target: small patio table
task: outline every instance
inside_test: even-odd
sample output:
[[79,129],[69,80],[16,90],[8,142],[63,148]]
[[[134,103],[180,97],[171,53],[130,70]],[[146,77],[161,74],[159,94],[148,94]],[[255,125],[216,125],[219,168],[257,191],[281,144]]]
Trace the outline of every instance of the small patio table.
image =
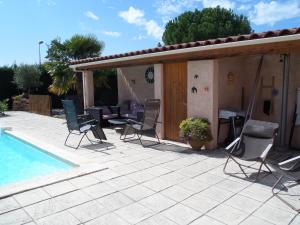
[[120,140],[124,140],[125,138],[124,134],[126,133],[127,134],[133,134],[134,132],[130,126],[127,126],[127,124],[130,124],[130,120],[126,119],[111,119],[107,121],[113,126],[117,133],[120,133]]

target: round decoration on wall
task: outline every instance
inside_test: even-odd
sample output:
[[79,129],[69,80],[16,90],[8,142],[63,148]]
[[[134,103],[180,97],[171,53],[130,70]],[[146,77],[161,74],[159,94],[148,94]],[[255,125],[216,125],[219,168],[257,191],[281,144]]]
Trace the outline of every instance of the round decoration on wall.
[[149,83],[151,84],[154,83],[154,67],[152,66],[150,67],[148,67],[145,73],[145,80]]

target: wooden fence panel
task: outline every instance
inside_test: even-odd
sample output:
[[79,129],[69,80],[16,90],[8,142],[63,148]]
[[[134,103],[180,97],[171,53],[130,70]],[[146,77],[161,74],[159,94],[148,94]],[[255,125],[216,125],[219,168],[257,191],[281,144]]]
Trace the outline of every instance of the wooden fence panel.
[[29,111],[35,113],[43,115],[46,115],[50,116],[51,114],[51,110],[52,106],[51,101],[51,96],[47,95],[29,95]]

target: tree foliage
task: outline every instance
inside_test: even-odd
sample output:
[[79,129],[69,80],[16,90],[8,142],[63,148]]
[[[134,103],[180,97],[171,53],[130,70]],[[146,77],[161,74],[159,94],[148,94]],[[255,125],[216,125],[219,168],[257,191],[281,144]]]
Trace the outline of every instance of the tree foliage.
[[91,35],[80,35],[76,34],[69,39],[63,42],[58,38],[52,40],[49,46],[46,57],[49,61],[46,65],[46,69],[50,74],[54,82],[49,86],[49,91],[57,95],[62,95],[68,93],[72,89],[77,88],[80,93],[81,86],[78,81],[78,77],[74,71],[68,67],[71,60],[75,60],[90,57],[99,56],[103,50],[104,46],[103,42],[99,41],[95,36]]
[[234,14],[232,10],[228,10],[224,8],[220,8],[219,6],[215,8],[206,8],[202,10],[188,11],[180,15],[174,19],[168,22],[162,38],[165,45],[167,45],[195,41],[211,39],[224,37],[234,35],[243,34],[247,34],[253,31],[252,30],[248,18],[242,15]]
[[21,64],[20,66],[16,67],[14,75],[14,81],[19,89],[20,89],[27,92],[29,95],[30,93],[32,88],[36,88],[40,86],[41,84],[40,77],[41,79],[41,74],[40,69],[38,65],[33,65]]

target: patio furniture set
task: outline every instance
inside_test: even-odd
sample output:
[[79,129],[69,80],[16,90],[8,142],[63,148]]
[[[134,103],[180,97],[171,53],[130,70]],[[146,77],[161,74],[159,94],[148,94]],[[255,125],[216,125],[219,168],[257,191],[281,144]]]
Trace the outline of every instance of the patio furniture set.
[[[224,152],[227,157],[223,170],[225,174],[234,175],[225,171],[230,160],[237,164],[240,169],[247,179],[256,182],[260,179],[263,172],[273,175],[277,180],[272,189],[272,194],[296,211],[300,213],[300,210],[278,195],[278,192],[275,192],[275,188],[279,185],[285,190],[288,188],[281,182],[284,178],[295,181],[299,184],[300,178],[300,156],[293,157],[286,160],[275,165],[267,162],[267,157],[273,148],[273,143],[279,127],[277,123],[268,122],[249,119],[245,124],[242,130],[241,135],[237,138],[224,149]],[[159,143],[161,142],[156,132],[156,127],[158,120],[160,109],[160,99],[146,99],[143,116],[140,121],[129,118],[109,117],[108,122],[113,125],[119,127],[120,139],[124,141],[139,140],[142,146],[146,147],[142,140],[142,136],[148,132],[153,132]],[[88,137],[87,133],[92,130],[94,137],[102,142],[106,137],[99,122],[90,115],[77,115],[73,100],[64,100],[63,102],[69,133],[65,141],[65,145],[72,147],[67,142],[71,134],[81,135],[81,139],[77,146],[72,148],[78,148],[83,138],[86,137],[93,144],[94,142]],[[253,167],[241,164],[239,160],[246,161],[252,161],[260,163],[258,169]],[[258,171],[254,179],[248,176],[244,168],[250,168]],[[281,175],[278,177],[272,172],[271,167]],[[267,169],[263,171],[263,166]],[[136,135],[138,139],[134,139]]]
[[[63,100],[63,104],[65,115],[66,115],[67,125],[69,133],[65,141],[65,145],[73,148],[78,149],[81,143],[83,138],[85,137],[93,144],[94,142],[88,137],[87,133],[91,131],[96,139],[98,139],[102,144],[102,140],[106,140],[106,137],[103,131],[101,123],[103,117],[112,125],[116,127],[116,130],[120,132],[120,139],[124,141],[134,140],[135,136],[145,148],[146,147],[142,141],[142,136],[150,132],[154,133],[154,134],[160,144],[159,138],[156,132],[156,128],[160,111],[160,99],[147,99],[143,110],[143,114],[141,114],[142,110],[140,109],[135,111],[131,113],[122,114],[122,117],[119,117],[120,113],[116,114],[112,113],[110,114],[103,114],[103,109],[105,108],[92,107],[87,110],[88,113],[84,115],[77,114],[76,107],[73,100]],[[71,134],[77,135],[81,136],[79,143],[75,147],[67,144],[67,142]],[[116,109],[120,112],[120,107],[109,107],[111,110]]]

